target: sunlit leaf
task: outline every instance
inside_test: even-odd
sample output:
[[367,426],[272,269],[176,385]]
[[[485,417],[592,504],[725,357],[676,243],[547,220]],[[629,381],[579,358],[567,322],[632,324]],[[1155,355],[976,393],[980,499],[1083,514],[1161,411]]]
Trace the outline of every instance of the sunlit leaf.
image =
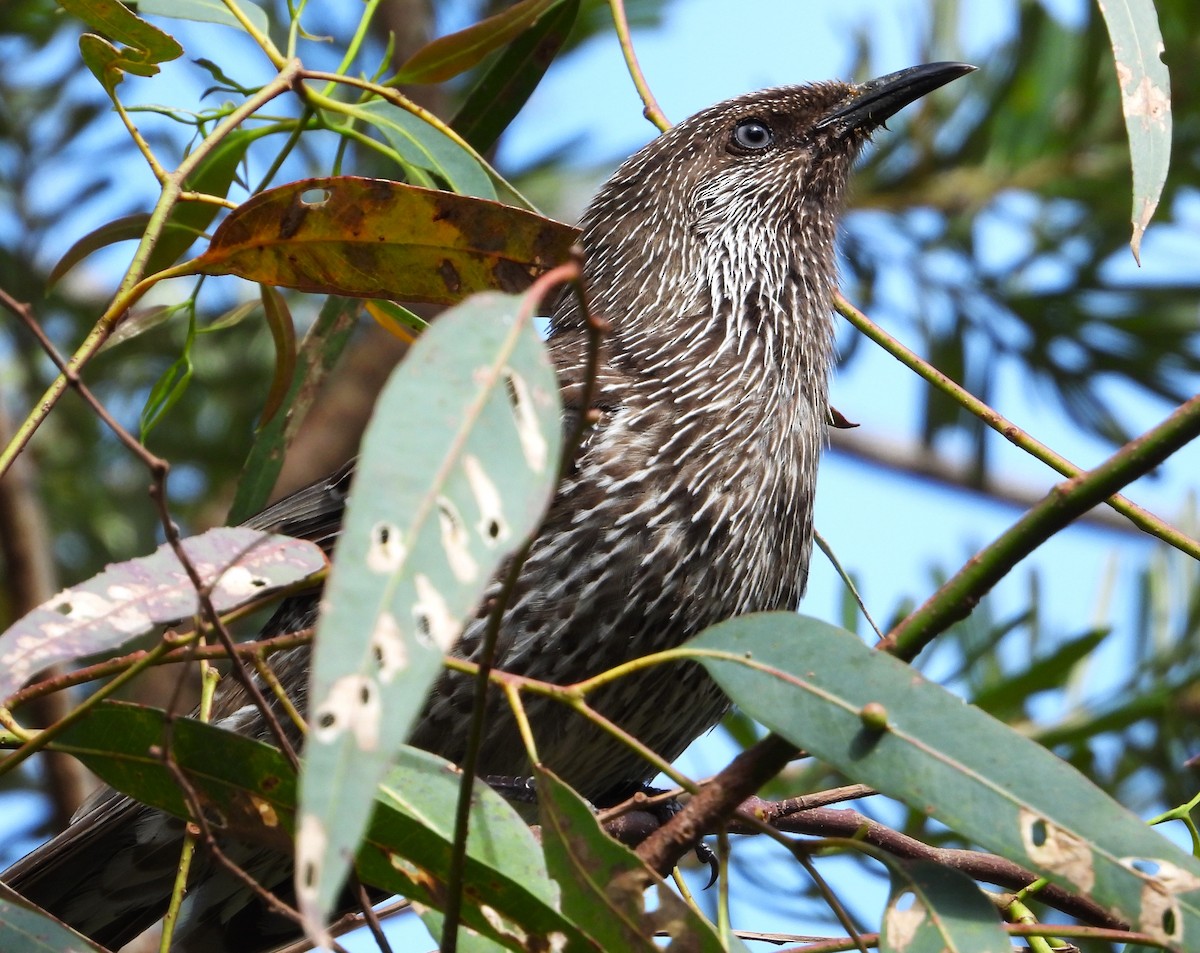
[[[138,10],[143,13],[184,20],[222,24],[244,30],[242,23],[231,13],[227,5],[221,0],[138,0]],[[266,10],[250,0],[237,0],[237,6],[257,31],[269,34],[270,24]]]
[[487,70],[467,96],[451,123],[454,129],[479,152],[485,152],[492,147],[525,103],[568,38],[579,12],[580,0],[565,0],[550,10],[531,27],[516,38]]
[[477,65],[487,54],[515,38],[561,0],[522,0],[500,12],[461,31],[436,39],[415,52],[399,69],[395,80],[400,83],[433,83],[442,82]]
[[362,835],[374,790],[422,709],[432,683],[500,564],[536,527],[557,483],[561,437],[560,403],[556,378],[531,321],[532,301],[494,294],[478,295],[440,316],[418,339],[384,389],[364,439],[319,627],[309,694],[313,727],[306,746],[298,843],[297,890],[311,936],[317,936],[346,876],[346,862]]
[[495,200],[496,193],[490,177],[475,157],[438,129],[412,113],[384,100],[376,100],[361,106],[347,107],[352,114],[364,119],[379,129],[389,143],[405,161],[434,173],[443,180],[457,193]]
[[1191,949],[1200,933],[1200,863],[1150,828],[1054,754],[924,678],[899,660],[867,648],[855,635],[823,622],[789,613],[768,613],[737,618],[708,629],[689,646],[728,653],[728,657],[699,660],[732,699],[754,718],[856,781],[871,786],[940,821],[959,834],[1102,904],[1113,913],[1176,950]]
[[208,250],[194,262],[196,271],[206,274],[233,274],[263,283],[349,296],[453,303],[479,290],[521,291],[540,273],[565,260],[577,230],[517,208],[442,191],[423,189],[386,180],[351,177],[305,179],[263,192],[235,210],[219,227]]
[[[77,757],[109,785],[149,805],[185,819],[193,815],[175,776],[165,765],[162,750],[169,744],[170,758],[189,781],[203,808],[223,821],[222,834],[286,854],[291,851],[296,809],[296,778],[288,762],[278,750],[262,741],[191,719],[167,719],[162,711],[124,703],[103,702],[60,735],[52,747]],[[432,754],[403,746],[397,753],[394,767],[378,793],[356,867],[363,882],[432,906],[444,903],[461,771]],[[497,793],[478,783],[472,796],[472,826],[467,842],[465,925],[490,937],[504,937],[506,929],[545,940],[539,948],[594,953],[596,949],[559,909],[558,888],[547,874],[541,850],[528,825]]]
[[[103,33],[103,37],[92,34],[81,35],[79,43],[84,62],[111,95],[123,79],[123,74],[127,72],[142,76],[153,76],[159,72],[158,64],[176,59],[183,54],[183,49],[174,38],[139,17],[117,0],[58,0],[60,6],[67,12],[84,20],[89,26]],[[118,49],[109,39],[125,45]]]
[[1130,146],[1133,175],[1132,252],[1140,262],[1140,241],[1157,207],[1169,168],[1172,127],[1169,73],[1161,58],[1164,51],[1154,0],[1097,0],[1111,39]]

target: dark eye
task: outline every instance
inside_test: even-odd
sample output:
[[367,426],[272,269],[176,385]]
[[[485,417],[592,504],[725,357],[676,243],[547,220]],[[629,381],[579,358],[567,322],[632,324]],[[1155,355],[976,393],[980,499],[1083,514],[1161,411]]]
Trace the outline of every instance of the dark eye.
[[755,119],[747,119],[740,122],[734,127],[732,135],[732,145],[743,150],[761,150],[773,144],[774,136],[772,130],[762,121]]

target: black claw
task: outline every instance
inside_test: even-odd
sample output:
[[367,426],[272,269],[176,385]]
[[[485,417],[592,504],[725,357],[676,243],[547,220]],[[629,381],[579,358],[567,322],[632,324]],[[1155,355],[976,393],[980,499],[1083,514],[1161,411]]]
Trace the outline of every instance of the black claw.
[[707,864],[710,872],[710,878],[703,889],[708,890],[716,883],[719,877],[720,867],[719,860],[714,851],[703,842],[696,846],[694,852],[697,859],[701,864]]

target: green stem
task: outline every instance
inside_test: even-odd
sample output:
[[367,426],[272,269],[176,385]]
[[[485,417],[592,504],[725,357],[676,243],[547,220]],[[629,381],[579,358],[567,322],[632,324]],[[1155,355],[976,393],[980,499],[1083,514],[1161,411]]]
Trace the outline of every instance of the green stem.
[[98,351],[132,306],[153,283],[165,277],[191,273],[187,270],[169,269],[147,279],[143,278],[147,262],[166,225],[187,178],[221,141],[263,105],[290,89],[296,82],[301,70],[299,60],[286,62],[274,80],[223,119],[209,135],[164,179],[160,196],[129,267],[112,302],[67,363],[66,371],[59,374],[17,430],[12,439],[0,454],[0,477],[6,472],[15,458],[24,448],[66,390],[70,376],[77,374]]
[[[835,299],[835,309],[859,331],[929,383],[1011,442],[1064,476],[1079,477],[1084,471],[1018,427],[882,330],[862,312],[838,295]],[[1104,502],[1129,519],[1134,525],[1200,561],[1200,543],[1121,495],[1114,495]]]
[[1200,394],[1181,405],[1159,425],[1124,446],[1101,465],[1054,487],[1049,494],[985,549],[979,552],[918,609],[901,622],[876,647],[911,661],[932,638],[967,615],[983,595],[1026,556],[1060,530],[1134,480],[1147,473],[1200,434]]

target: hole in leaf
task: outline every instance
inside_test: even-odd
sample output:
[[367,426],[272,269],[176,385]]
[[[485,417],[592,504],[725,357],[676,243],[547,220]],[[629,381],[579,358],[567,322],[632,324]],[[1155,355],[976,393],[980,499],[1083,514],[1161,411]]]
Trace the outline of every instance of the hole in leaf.
[[379,545],[386,545],[390,537],[390,530],[387,524],[379,523],[374,527],[375,531],[376,540]]
[[1042,820],[1035,820],[1030,827],[1030,838],[1035,847],[1040,847],[1046,844],[1048,835],[1046,823]]
[[486,534],[489,539],[494,540],[498,539],[501,533],[501,526],[498,520],[492,519],[487,522],[486,527]]
[[312,188],[304,191],[299,198],[300,203],[306,206],[313,207],[318,207],[327,203],[331,196],[330,190],[321,188]]
[[267,587],[268,583],[268,580],[260,576],[261,577],[252,577],[250,581],[251,585],[257,588]]
[[317,718],[318,727],[325,729],[332,727],[336,721],[336,716],[332,713],[327,711],[319,714]]
[[69,615],[74,607],[70,601],[65,601],[53,607],[55,611],[63,615]]
[[1151,877],[1157,876],[1161,868],[1159,863],[1153,860],[1140,858],[1133,858],[1126,862],[1127,866],[1136,871]]
[[915,892],[910,889],[906,889],[899,894],[892,905],[894,909],[901,911],[905,911],[913,908],[916,904],[917,900]]
[[304,865],[302,873],[302,881],[305,887],[310,889],[315,885],[316,875],[316,864],[309,862]]
[[1174,909],[1168,908],[1162,912],[1162,928],[1164,933],[1169,937],[1175,936],[1177,926]]
[[360,703],[364,705],[368,704],[371,700],[372,694],[368,685],[367,684],[363,684],[360,689],[359,695]]
[[427,646],[432,644],[432,623],[428,614],[422,611],[418,611],[414,614],[416,622],[416,636],[421,643]]

